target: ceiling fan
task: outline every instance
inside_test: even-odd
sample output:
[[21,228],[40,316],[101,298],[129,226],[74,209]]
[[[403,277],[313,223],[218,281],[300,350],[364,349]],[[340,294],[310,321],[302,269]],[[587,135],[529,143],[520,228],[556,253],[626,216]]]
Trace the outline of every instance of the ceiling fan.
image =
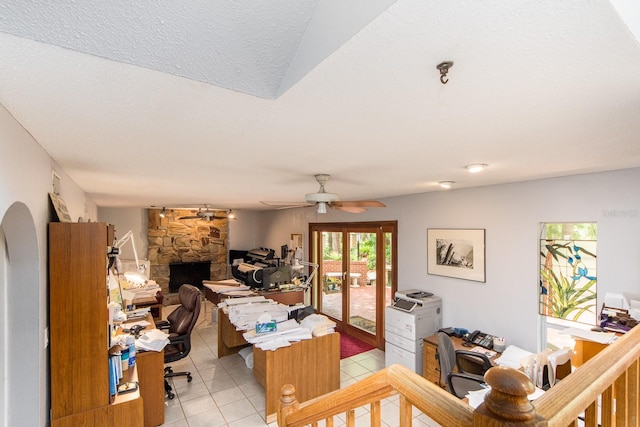
[[187,216],[183,216],[179,218],[180,220],[187,219],[201,219],[209,221],[213,219],[223,219],[227,218],[227,212],[225,211],[210,209],[209,205],[205,203],[204,209],[200,208],[196,211],[193,211],[194,215]]
[[325,185],[331,176],[327,174],[316,174],[315,177],[320,186],[318,193],[309,193],[305,195],[305,202],[294,203],[280,202],[260,202],[268,206],[276,207],[276,209],[284,209],[317,205],[317,213],[326,213],[327,206],[334,209],[341,210],[352,213],[360,213],[366,211],[367,208],[378,207],[387,207],[383,203],[373,200],[347,201],[340,201],[340,195],[325,192]]

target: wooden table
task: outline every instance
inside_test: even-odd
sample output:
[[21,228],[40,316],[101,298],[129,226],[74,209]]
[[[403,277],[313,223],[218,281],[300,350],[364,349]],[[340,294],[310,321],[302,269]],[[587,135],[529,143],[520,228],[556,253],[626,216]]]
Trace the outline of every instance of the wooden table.
[[[330,334],[294,343],[288,347],[280,348],[274,351],[264,351],[254,346],[253,351],[254,364],[253,371],[255,377],[265,389],[265,411],[267,423],[275,422],[277,416],[278,403],[281,395],[281,387],[287,384],[292,384],[295,388],[296,397],[300,403],[340,388],[340,335],[336,332]],[[241,331],[236,331],[223,310],[219,308],[218,315],[218,357],[236,353],[240,348],[250,345],[243,339]]]

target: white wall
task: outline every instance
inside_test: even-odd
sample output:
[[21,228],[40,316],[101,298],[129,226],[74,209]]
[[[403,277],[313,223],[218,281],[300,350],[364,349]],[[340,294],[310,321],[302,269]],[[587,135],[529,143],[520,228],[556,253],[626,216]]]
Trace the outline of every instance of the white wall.
[[[50,213],[48,194],[52,187],[52,169],[56,170],[61,179],[61,196],[65,201],[71,217],[75,220],[80,216],[97,220],[97,210],[94,203],[86,198],[83,191],[61,170],[54,163],[50,157],[10,114],[4,107],[0,105],[0,219],[3,227],[16,223],[8,212],[16,212],[16,205],[23,216],[29,216],[35,230],[37,259],[24,259],[20,256],[11,258],[13,248],[8,245],[8,258],[0,259],[0,263],[6,263],[0,270],[5,272],[0,279],[0,314],[3,320],[0,324],[1,334],[0,350],[3,354],[2,360],[8,363],[7,371],[18,373],[16,380],[28,385],[29,393],[22,393],[23,387],[9,378],[4,378],[1,386],[9,391],[0,389],[0,395],[9,396],[10,404],[7,412],[3,416],[15,425],[45,425],[48,419],[47,406],[47,353],[44,347],[44,333],[47,323],[47,225]],[[16,283],[11,272],[25,263],[38,272],[34,281]],[[10,349],[19,344],[28,348],[19,356],[11,353]],[[26,299],[29,295],[28,310],[16,310]],[[7,235],[6,230],[0,230],[0,235]],[[2,241],[0,245],[8,244]]]
[[[98,215],[99,221],[113,224],[115,228],[115,237],[120,240],[128,231],[132,231],[133,240],[138,257],[140,261],[148,258],[148,209],[142,209],[106,208],[101,206],[98,210]],[[133,247],[130,241],[123,246],[122,245],[120,259],[134,260]]]
[[243,210],[234,210],[237,219],[229,221],[229,245],[228,249],[239,250],[249,250],[263,245],[260,239],[260,234],[259,220],[260,216],[259,212]]
[[[602,303],[605,292],[640,291],[640,193],[637,188],[640,178],[640,169],[626,170],[477,188],[445,191],[382,199],[388,208],[375,209],[356,215],[335,211],[319,216],[313,208],[272,211],[261,214],[260,245],[277,248],[288,239],[289,234],[303,231],[307,244],[308,222],[398,220],[399,289],[416,288],[432,292],[443,298],[443,325],[477,329],[504,336],[513,344],[532,350],[536,350],[538,324],[537,305],[539,254],[538,242],[541,222],[583,222],[594,221],[598,223],[598,308]],[[486,283],[482,283],[431,275],[427,274],[427,251],[426,236],[428,228],[480,228],[486,230]]]

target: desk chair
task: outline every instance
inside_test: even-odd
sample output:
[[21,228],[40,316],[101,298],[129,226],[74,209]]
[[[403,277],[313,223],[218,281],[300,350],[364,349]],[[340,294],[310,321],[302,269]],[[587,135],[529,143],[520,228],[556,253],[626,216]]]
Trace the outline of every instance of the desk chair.
[[[438,332],[438,356],[441,374],[441,382],[447,386],[449,392],[461,399],[465,397],[470,391],[479,390],[484,388],[484,373],[492,366],[490,361],[486,355],[469,351],[461,350],[455,350],[450,337],[445,332]],[[460,358],[472,358],[475,363],[472,363],[480,367],[476,373],[471,373],[462,369],[462,366],[471,365],[468,363],[459,363]]]
[[[156,322],[156,327],[160,329],[165,330],[169,333],[169,342],[164,350],[164,363],[170,363],[184,358],[189,354],[191,347],[190,336],[193,329],[199,316],[201,304],[201,293],[195,286],[184,284],[179,288],[179,297],[180,305],[168,316],[166,321],[160,321]],[[174,372],[170,366],[164,367],[165,387],[165,391],[169,399],[173,399],[175,396],[167,378],[178,376],[186,376],[189,383],[193,380],[190,372]]]

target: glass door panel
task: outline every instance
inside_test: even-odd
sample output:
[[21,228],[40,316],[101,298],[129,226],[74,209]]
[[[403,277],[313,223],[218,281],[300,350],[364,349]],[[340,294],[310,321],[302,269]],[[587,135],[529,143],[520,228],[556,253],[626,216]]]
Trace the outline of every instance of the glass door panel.
[[385,272],[384,293],[385,307],[391,305],[394,295],[392,295],[393,281],[394,274],[392,256],[394,249],[392,245],[393,240],[392,237],[393,236],[391,232],[384,232],[384,246]]
[[366,233],[358,232],[348,232],[348,247],[349,255],[348,272],[349,276],[348,315],[348,323],[354,327],[371,334],[376,334],[376,288],[375,283],[377,254],[376,249],[376,232]]
[[338,320],[342,320],[343,294],[343,245],[342,232],[326,231],[321,232],[321,243],[322,263],[321,267],[322,279],[322,300],[321,305],[323,313]]

